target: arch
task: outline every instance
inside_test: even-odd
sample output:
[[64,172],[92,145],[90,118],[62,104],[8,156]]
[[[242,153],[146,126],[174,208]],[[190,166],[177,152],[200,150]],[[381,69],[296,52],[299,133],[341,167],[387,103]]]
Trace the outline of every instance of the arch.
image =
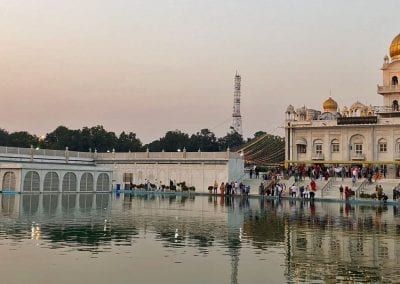
[[97,182],[96,191],[108,191],[110,190],[109,185],[109,178],[108,174],[104,173],[100,173],[97,179]]
[[399,105],[398,100],[394,100],[392,103],[392,110],[395,111],[399,111]]
[[80,192],[94,191],[94,187],[93,176],[91,173],[84,173],[81,178],[80,183]]
[[350,140],[350,144],[361,143],[361,144],[364,143],[365,139],[363,135],[359,134],[354,134],[356,135],[351,136]]
[[2,188],[3,191],[15,191],[16,189],[16,177],[14,172],[8,171],[10,172],[6,172],[3,177]]
[[323,143],[321,139],[315,139],[313,142],[313,151],[314,153],[320,155],[318,154],[322,154],[323,150],[322,152]]
[[28,171],[24,178],[23,191],[26,192],[39,192],[40,190],[40,177],[37,171]]
[[340,144],[338,139],[332,139],[331,142],[331,151],[332,153],[336,153],[340,151]]
[[322,144],[323,144],[323,141],[320,139],[316,139],[313,141],[313,145]]
[[77,190],[77,179],[76,175],[72,172],[67,172],[64,176],[62,186],[62,191],[65,192],[76,192]]
[[296,139],[295,145],[296,144],[297,145],[307,145],[307,140],[304,138],[300,138]]
[[46,192],[57,192],[59,189],[59,178],[57,173],[55,172],[48,172],[45,176],[43,184],[43,191]]
[[395,147],[395,151],[398,153],[400,153],[400,138],[397,138],[396,141]]
[[378,141],[378,151],[382,153],[387,152],[387,140],[384,138],[380,138]]
[[397,86],[398,84],[398,77],[397,76],[393,76],[391,81],[392,85]]

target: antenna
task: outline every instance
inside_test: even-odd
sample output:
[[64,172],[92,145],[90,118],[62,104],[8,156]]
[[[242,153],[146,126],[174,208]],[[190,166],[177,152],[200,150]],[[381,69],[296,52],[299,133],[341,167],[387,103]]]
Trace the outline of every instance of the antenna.
[[240,104],[241,84],[241,77],[238,73],[237,70],[235,75],[234,82],[234,97],[233,112],[232,117],[233,119],[232,128],[241,135],[243,134],[242,131],[242,120],[240,112]]

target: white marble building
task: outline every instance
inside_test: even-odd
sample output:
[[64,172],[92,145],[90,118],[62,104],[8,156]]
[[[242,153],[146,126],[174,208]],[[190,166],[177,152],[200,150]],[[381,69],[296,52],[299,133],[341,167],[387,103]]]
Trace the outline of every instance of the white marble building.
[[357,101],[350,106],[343,106],[341,110],[336,102],[330,97],[323,102],[323,112],[303,107],[296,110],[291,104],[286,109],[285,130],[286,141],[285,152],[285,164],[311,164],[315,163],[328,164],[347,164],[381,166],[387,167],[387,174],[391,177],[399,177],[400,151],[400,113],[399,109],[400,95],[400,88],[398,83],[400,76],[400,34],[393,39],[390,48],[390,58],[386,55],[381,69],[383,73],[383,83],[377,87],[377,93],[382,96],[382,106],[367,106]]

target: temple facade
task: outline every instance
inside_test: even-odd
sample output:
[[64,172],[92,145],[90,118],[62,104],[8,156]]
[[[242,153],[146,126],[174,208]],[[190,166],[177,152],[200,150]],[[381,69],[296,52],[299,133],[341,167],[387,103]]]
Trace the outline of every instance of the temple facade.
[[296,108],[291,105],[286,108],[285,129],[285,165],[295,164],[358,165],[380,167],[391,178],[400,177],[400,112],[399,108],[400,96],[400,88],[398,83],[400,76],[400,34],[393,39],[390,48],[390,57],[386,55],[381,69],[383,73],[382,85],[377,85],[377,93],[382,96],[382,106],[365,105],[357,101],[350,106],[344,106],[340,109],[336,101],[330,97],[323,102],[322,111],[311,109],[306,107]]

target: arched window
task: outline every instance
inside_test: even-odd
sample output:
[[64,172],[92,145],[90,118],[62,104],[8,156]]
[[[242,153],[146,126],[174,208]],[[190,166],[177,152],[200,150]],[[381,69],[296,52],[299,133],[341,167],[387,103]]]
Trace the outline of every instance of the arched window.
[[306,153],[307,149],[307,143],[306,139],[302,138],[300,138],[295,141],[295,142],[297,149],[297,153],[304,153],[302,154]]
[[109,177],[106,173],[102,173],[98,176],[97,181],[96,191],[108,191],[110,190],[109,181]]
[[392,79],[392,85],[396,86],[397,84],[398,86],[398,77],[397,76],[393,76]]
[[3,177],[2,188],[3,191],[15,191],[16,189],[16,180],[15,173],[13,172],[6,172]]
[[333,139],[331,143],[331,152],[334,153],[338,153],[340,151],[340,147],[339,142],[337,139]]
[[63,192],[75,192],[77,189],[77,178],[75,174],[71,172],[67,172],[63,178],[62,189]]
[[39,174],[35,171],[28,171],[26,175],[25,176],[23,187],[23,191],[26,192],[39,192],[40,190],[40,178]]
[[392,110],[395,111],[399,111],[399,104],[397,100],[394,100],[392,104]]
[[386,153],[387,151],[387,143],[386,139],[382,138],[380,140],[379,138],[378,145],[378,151],[381,153]]
[[45,176],[43,186],[43,191],[46,192],[57,192],[59,189],[59,178],[57,173],[55,172],[48,172]]
[[400,139],[399,137],[396,141],[395,150],[397,153],[400,153]]
[[314,153],[317,154],[322,154],[322,149],[323,145],[322,140],[318,139],[313,142]]
[[81,178],[80,185],[80,192],[93,191],[94,189],[93,179],[93,175],[90,173],[84,173]]

